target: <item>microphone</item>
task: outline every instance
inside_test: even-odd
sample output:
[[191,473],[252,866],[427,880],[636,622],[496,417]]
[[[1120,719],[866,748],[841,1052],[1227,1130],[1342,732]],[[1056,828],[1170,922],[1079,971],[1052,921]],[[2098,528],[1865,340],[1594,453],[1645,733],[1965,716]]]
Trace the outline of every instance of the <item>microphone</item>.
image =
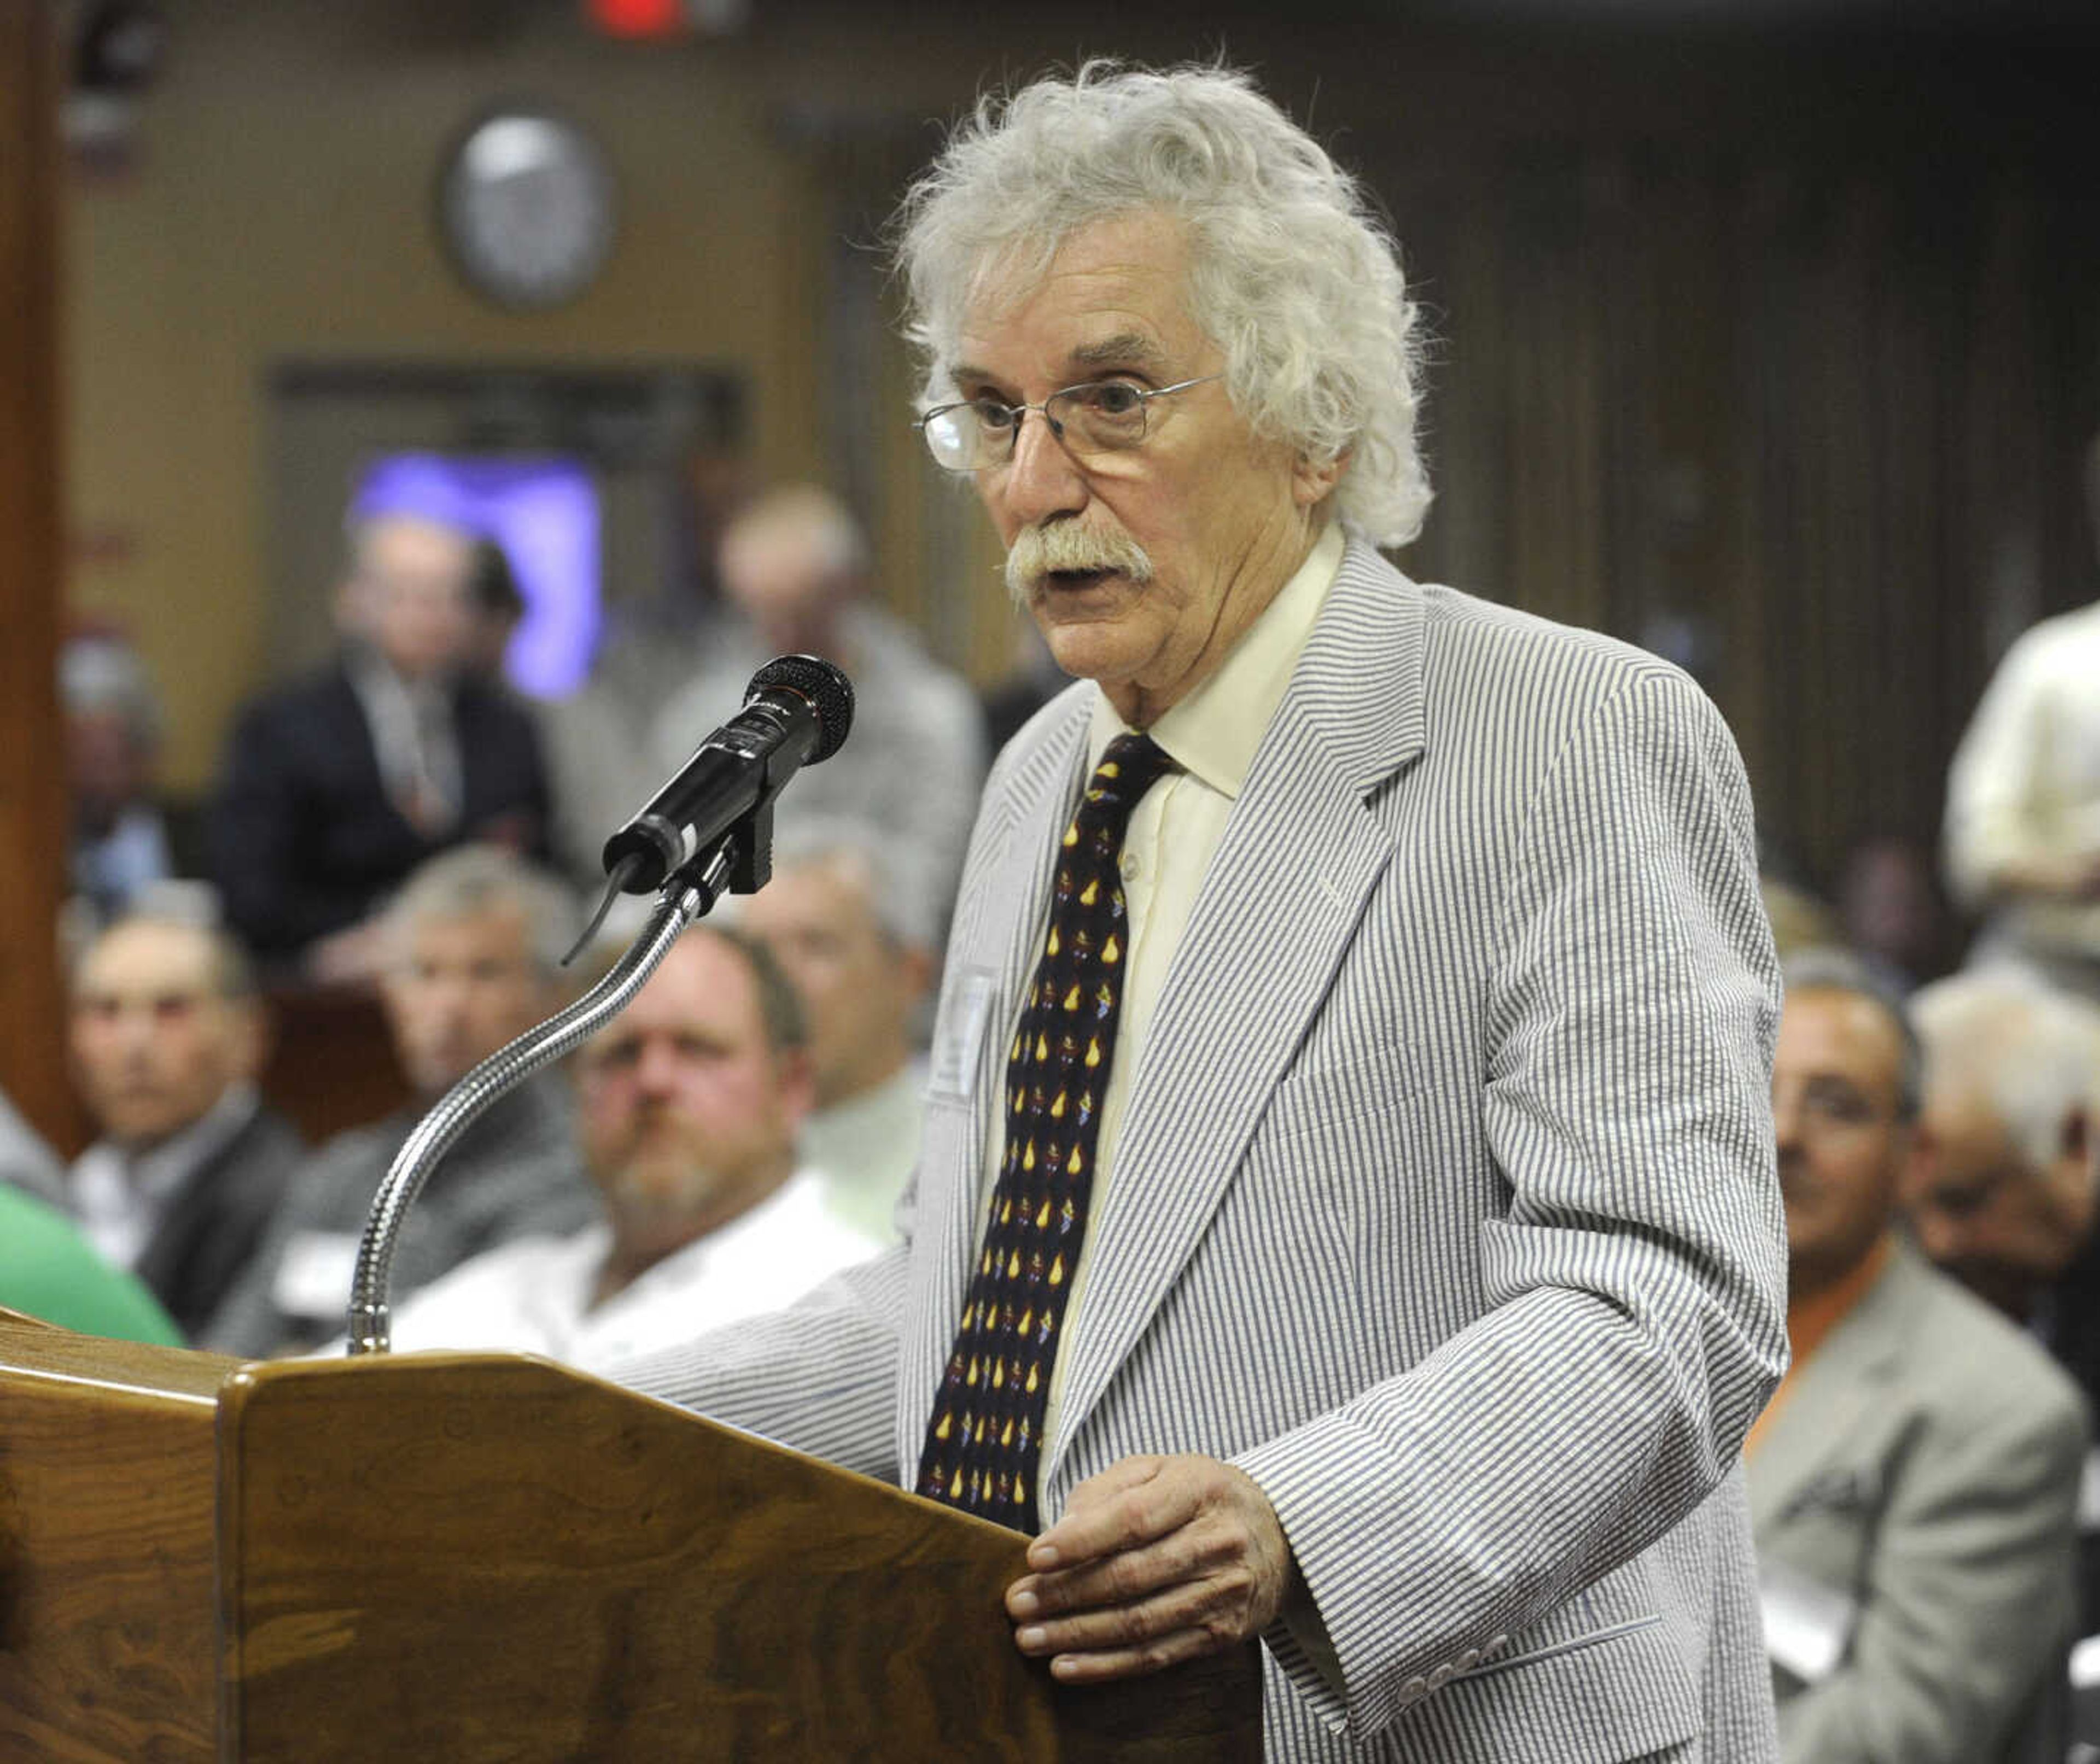
[[602,863],[616,891],[646,893],[771,801],[803,765],[818,763],[836,752],[851,731],[854,692],[845,673],[828,661],[805,654],[779,657],[761,667],[750,679],[743,710],[704,739],[680,769],[602,849]]

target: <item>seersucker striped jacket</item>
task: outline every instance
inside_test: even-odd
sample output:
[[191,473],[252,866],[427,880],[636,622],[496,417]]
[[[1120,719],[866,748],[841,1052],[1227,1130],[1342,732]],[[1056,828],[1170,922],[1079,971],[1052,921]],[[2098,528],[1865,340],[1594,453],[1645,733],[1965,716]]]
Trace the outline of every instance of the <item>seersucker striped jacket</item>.
[[[1408,579],[1353,540],[1207,873],[1135,1075],[1114,1180],[1097,1218],[1087,1303],[1066,1337],[1064,1401],[1039,1475],[1046,1521],[1078,1483],[1133,1452],[1198,1451],[1234,1460],[1270,1495],[1317,1611],[1266,1637],[1268,1753],[1280,1760],[1408,1759],[1459,1764],[1614,1764],[1639,1758],[1748,1764],[1776,1757],[1737,1448],[1784,1365],[1784,1243],[1769,1123],[1769,1064],[1778,996],[1742,766],[1719,715],[1678,670],[1626,646]],[[947,960],[936,1047],[962,1050],[964,1080],[930,1096],[909,1243],[784,1312],[625,1370],[629,1382],[880,1477],[909,1477],[973,1262],[986,1114],[1047,906],[1048,855],[1083,780],[1089,687],[1049,705],[999,756],[979,811]]]

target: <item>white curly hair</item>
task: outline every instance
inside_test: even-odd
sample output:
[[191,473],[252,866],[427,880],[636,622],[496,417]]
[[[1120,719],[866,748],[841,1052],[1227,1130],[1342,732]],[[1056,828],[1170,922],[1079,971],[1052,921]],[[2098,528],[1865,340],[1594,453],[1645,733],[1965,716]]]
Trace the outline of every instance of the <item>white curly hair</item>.
[[1432,495],[1416,439],[1422,364],[1416,316],[1394,242],[1354,179],[1237,69],[1189,65],[1158,73],[1094,60],[1069,78],[1044,77],[1007,96],[987,95],[953,130],[937,161],[907,194],[894,223],[898,259],[908,292],[907,334],[921,353],[929,405],[955,396],[948,374],[968,307],[992,279],[1044,270],[1065,241],[1092,223],[1154,210],[1179,221],[1189,243],[1189,315],[1224,353],[1231,398],[1260,435],[1282,441],[1315,463],[1347,460],[1335,495],[1342,521],[1379,546],[1401,546],[1419,533]]

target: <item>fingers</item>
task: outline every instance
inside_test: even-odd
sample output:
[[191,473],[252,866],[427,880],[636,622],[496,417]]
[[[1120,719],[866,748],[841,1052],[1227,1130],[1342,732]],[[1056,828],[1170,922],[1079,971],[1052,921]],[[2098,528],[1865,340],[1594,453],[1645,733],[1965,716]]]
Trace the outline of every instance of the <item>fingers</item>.
[[1155,1541],[1080,1560],[1064,1569],[1025,1576],[1009,1589],[1008,1607],[1017,1620],[1134,1603],[1163,1589],[1202,1578],[1229,1562],[1237,1553],[1237,1533],[1217,1515],[1198,1512]]
[[1166,1475],[1171,1461],[1153,1457],[1125,1458],[1074,1488],[1060,1520],[1031,1545],[1027,1558],[1030,1567],[1043,1572],[1140,1547],[1191,1518],[1198,1502],[1185,1480]]
[[1244,1564],[1229,1561],[1210,1576],[1169,1585],[1150,1596],[1111,1606],[1092,1606],[1022,1624],[1015,1638],[1021,1651],[1035,1656],[1052,1656],[1052,1670],[1061,1678],[1116,1676],[1154,1669],[1229,1645],[1255,1632],[1260,1589]]
[[1220,1645],[1207,1630],[1190,1629],[1175,1631],[1140,1645],[1098,1651],[1056,1653],[1049,1660],[1049,1670],[1060,1682],[1075,1684],[1092,1683],[1146,1675],[1213,1651]]
[[1029,1572],[1008,1588],[1006,1602],[1021,1652],[1051,1658],[1051,1669],[1061,1680],[1077,1682],[1146,1673],[1245,1639],[1264,1628],[1279,1610],[1294,1571],[1287,1541],[1264,1493],[1245,1474],[1215,1459],[1182,1457],[1123,1460],[1075,1489],[1063,1518],[1030,1547]]

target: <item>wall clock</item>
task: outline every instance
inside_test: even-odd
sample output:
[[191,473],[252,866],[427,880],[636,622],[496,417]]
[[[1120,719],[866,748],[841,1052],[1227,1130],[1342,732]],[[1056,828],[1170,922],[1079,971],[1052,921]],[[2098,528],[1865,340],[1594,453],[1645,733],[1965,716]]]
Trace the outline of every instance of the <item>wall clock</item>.
[[594,139],[575,122],[552,111],[530,105],[508,105],[483,116],[452,147],[441,172],[439,195],[439,223],[450,256],[466,282],[484,297],[510,309],[536,310],[558,306],[578,298],[596,279],[613,248],[615,216],[615,188],[610,162]]

